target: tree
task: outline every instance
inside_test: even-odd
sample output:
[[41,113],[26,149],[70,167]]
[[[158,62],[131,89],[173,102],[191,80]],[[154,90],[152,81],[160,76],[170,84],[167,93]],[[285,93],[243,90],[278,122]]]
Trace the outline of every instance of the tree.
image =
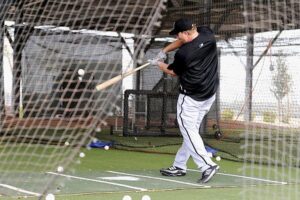
[[276,71],[274,71],[274,73],[272,77],[272,85],[270,89],[271,91],[274,95],[277,100],[279,121],[282,122],[283,120],[283,105],[282,107],[283,98],[288,95],[291,90],[292,79],[288,72],[288,66],[287,66],[285,58],[282,51],[280,51],[277,58],[276,63]]

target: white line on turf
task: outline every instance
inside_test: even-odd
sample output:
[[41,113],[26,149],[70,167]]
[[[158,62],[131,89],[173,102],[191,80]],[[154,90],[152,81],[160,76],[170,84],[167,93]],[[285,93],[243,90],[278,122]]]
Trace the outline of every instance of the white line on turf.
[[156,177],[141,175],[126,173],[114,171],[108,171],[106,172],[117,174],[127,175],[132,176],[145,178],[152,179],[160,180],[165,181],[177,183],[182,184],[193,186],[208,188],[212,187],[210,186],[206,186],[204,185],[191,183],[187,182],[179,181],[171,179],[167,179]]
[[95,182],[108,184],[118,186],[132,189],[137,190],[143,191],[147,191],[147,189],[139,187],[135,187],[123,184],[108,182],[109,181],[104,181],[93,179],[81,177],[75,176],[64,174],[57,173],[53,172],[46,172],[49,174],[60,176],[76,179],[81,180],[90,181]]
[[[271,180],[258,178],[254,177],[243,176],[241,175],[230,174],[222,173],[218,172],[217,174],[227,176],[236,177],[248,179],[260,181],[272,183],[281,184],[288,184],[287,182],[283,182]],[[199,172],[199,170],[187,169],[188,171],[192,171]]]
[[33,192],[19,188],[9,185],[5,184],[1,184],[0,182],[0,186],[6,188],[17,191],[23,193],[36,196],[41,196],[41,194]]
[[141,180],[137,177],[127,176],[116,176],[112,177],[97,177],[104,180],[113,181],[137,181]]

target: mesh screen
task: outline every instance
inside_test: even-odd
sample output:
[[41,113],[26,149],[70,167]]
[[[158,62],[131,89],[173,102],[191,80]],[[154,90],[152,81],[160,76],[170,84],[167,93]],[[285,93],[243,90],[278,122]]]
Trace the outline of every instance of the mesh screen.
[[[164,7],[162,1],[145,0],[83,1],[1,1],[0,6],[0,55],[4,55],[4,60],[0,59],[1,91],[0,105],[0,136],[1,182],[0,193],[7,195],[15,195],[8,188],[11,184],[21,189],[26,183],[26,178],[30,178],[34,185],[30,191],[19,191],[18,194],[28,194],[41,197],[53,183],[55,176],[48,174],[46,179],[39,178],[46,176],[39,174],[48,171],[60,171],[67,168],[90,136],[96,136],[100,139],[114,141],[114,148],[139,151],[175,154],[182,142],[176,121],[176,106],[178,91],[178,79],[166,76],[154,66],[149,66],[135,75],[99,92],[94,91],[95,86],[153,57],[166,45],[175,39],[165,38],[177,18],[186,17],[191,19],[198,25],[208,25],[215,31],[219,53],[219,65],[220,85],[216,101],[203,122],[199,131],[206,145],[217,150],[217,155],[226,160],[239,162],[240,172],[244,175],[264,180],[277,180],[276,184],[289,184],[283,189],[277,190],[253,183],[256,187],[244,187],[242,194],[245,199],[263,199],[267,196],[271,196],[275,199],[296,199],[300,196],[298,191],[300,158],[299,117],[299,50],[300,4],[298,0],[258,0],[254,1],[240,0],[233,1],[211,0],[168,0],[166,12],[162,13]],[[169,52],[167,63],[173,62],[174,52]],[[161,13],[163,17],[162,26],[158,29]]]
[[[220,156],[225,159],[245,163],[241,170],[245,175],[266,179],[274,179],[282,182],[299,183],[299,84],[298,77],[299,71],[297,66],[299,62],[299,10],[300,6],[299,1],[181,1],[179,2],[169,2],[168,17],[175,20],[177,15],[190,18],[199,25],[208,25],[215,31],[218,41],[220,68],[220,86],[216,101],[202,124],[202,128],[199,132],[202,136],[206,145],[217,149]],[[144,91],[136,91],[136,95],[130,101],[137,102],[143,101],[143,123],[135,127],[134,122],[129,120],[133,132],[128,132],[134,134],[141,135],[152,132],[147,129],[147,118],[159,119],[157,132],[165,137],[167,133],[181,134],[175,125],[173,129],[167,129],[167,125],[161,128],[168,120],[164,119],[163,112],[169,108],[162,109],[164,94],[156,94],[161,96],[155,100],[155,104],[146,104],[150,101]],[[170,92],[174,82],[176,95],[176,81],[149,68],[143,71],[143,80],[141,87],[151,91],[161,91]],[[171,138],[164,138],[164,144],[154,138],[141,142],[142,150],[175,154],[182,140]],[[282,199],[286,195],[285,190],[274,192],[273,188],[269,190],[262,186],[255,189],[245,189],[244,195],[245,199],[264,198],[266,194],[273,194],[274,199]],[[152,57],[166,44],[161,43],[146,52],[146,56]],[[297,186],[292,186],[288,188],[292,191],[288,195],[290,199],[300,195],[296,190]],[[138,109],[135,105],[130,112],[132,118],[140,114]],[[175,112],[175,104],[173,104],[173,116]],[[168,96],[169,101],[174,97]],[[143,97],[139,99],[138,94]],[[173,54],[168,54],[172,58]],[[164,147],[169,145],[169,149]],[[176,102],[176,98],[172,101]]]
[[[27,1],[0,1],[0,67],[1,71],[0,132],[0,158],[1,162],[0,173],[0,193],[9,196],[22,196],[31,195],[36,196],[40,199],[52,188],[57,177],[49,172],[56,172],[61,173],[68,170],[68,166],[76,161],[81,147],[86,145],[94,129],[107,125],[106,119],[114,108],[120,107],[122,99],[122,81],[102,91],[96,91],[95,86],[121,73],[131,67],[135,67],[140,54],[147,45],[146,41],[143,37],[151,37],[153,30],[159,26],[159,22],[164,6],[163,1],[125,1],[121,0],[113,1]],[[123,62],[123,53],[128,39],[134,40],[134,49],[127,63]]]

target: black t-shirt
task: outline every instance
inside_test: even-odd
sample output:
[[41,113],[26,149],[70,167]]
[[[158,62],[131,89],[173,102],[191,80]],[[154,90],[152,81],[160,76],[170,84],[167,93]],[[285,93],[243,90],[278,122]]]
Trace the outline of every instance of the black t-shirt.
[[205,100],[213,96],[216,92],[219,85],[218,66],[218,59],[216,41],[212,30],[207,27],[203,26],[197,29],[199,35],[194,39],[191,42],[183,44],[178,50],[175,55],[173,63],[169,65],[168,69],[172,70],[179,76],[180,84],[180,93],[185,94],[196,100],[200,101]]

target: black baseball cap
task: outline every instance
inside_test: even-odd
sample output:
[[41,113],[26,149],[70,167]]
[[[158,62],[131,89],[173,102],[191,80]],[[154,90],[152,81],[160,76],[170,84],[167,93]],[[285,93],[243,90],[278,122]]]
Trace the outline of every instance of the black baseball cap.
[[182,19],[179,19],[175,21],[173,27],[173,31],[172,29],[169,33],[169,35],[176,35],[180,32],[187,31],[187,30],[191,30],[193,26],[192,21],[188,19],[184,18],[180,18]]

